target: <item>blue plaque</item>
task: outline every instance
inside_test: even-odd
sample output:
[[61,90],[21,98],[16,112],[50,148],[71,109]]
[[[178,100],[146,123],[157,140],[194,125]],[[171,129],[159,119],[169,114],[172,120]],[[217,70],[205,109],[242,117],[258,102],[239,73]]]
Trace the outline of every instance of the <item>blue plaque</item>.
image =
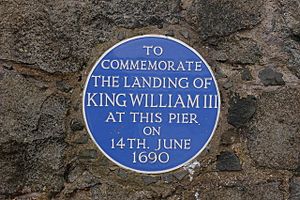
[[178,168],[194,159],[206,146],[209,142],[217,125],[220,109],[220,97],[216,81],[212,71],[206,62],[197,51],[181,41],[171,37],[156,35],[145,35],[123,40],[105,52],[98,60],[89,74],[85,86],[83,96],[83,113],[87,129],[94,142],[106,157],[121,167],[142,173],[154,174],[167,172]]

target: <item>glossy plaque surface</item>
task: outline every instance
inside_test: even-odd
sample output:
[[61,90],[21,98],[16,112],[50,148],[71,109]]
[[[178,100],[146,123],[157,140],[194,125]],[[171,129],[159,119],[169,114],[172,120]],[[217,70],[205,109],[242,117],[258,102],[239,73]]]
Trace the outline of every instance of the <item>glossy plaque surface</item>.
[[216,127],[220,110],[220,98],[216,81],[210,68],[203,58],[193,48],[178,40],[170,37],[157,35],[144,35],[125,40],[115,45],[103,54],[92,69],[86,81],[83,96],[83,113],[88,131],[100,150],[111,160],[121,167],[138,172],[154,174],[166,172],[179,168],[194,158],[203,150],[210,140]]

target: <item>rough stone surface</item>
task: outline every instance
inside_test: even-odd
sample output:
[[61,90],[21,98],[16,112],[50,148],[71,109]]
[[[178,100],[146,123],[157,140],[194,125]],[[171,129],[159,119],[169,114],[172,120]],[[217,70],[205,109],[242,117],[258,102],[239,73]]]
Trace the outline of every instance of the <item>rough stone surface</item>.
[[234,144],[236,142],[238,135],[237,131],[234,129],[228,129],[228,131],[224,132],[221,136],[221,141],[220,139],[221,144],[226,146],[229,145]]
[[233,83],[229,81],[225,83],[224,82],[223,88],[227,90],[228,89],[232,88],[233,87]]
[[211,191],[202,195],[201,194],[199,199],[205,199],[207,200],[212,199],[229,200],[233,199],[238,200],[253,200],[253,199],[257,200],[262,199],[266,200],[279,199],[283,199],[283,195],[280,191],[278,187],[279,183],[272,183],[270,184],[264,184],[258,185],[248,189],[248,190],[244,191],[243,188],[235,187],[237,188],[228,188],[216,189],[216,191]]
[[225,0],[220,1],[218,0],[209,1],[203,0],[195,0],[190,8],[188,20],[195,26],[198,31],[201,38],[205,39],[213,37],[227,36],[237,31],[245,29],[251,28],[256,25],[261,21],[261,16],[263,1],[258,0],[250,1],[239,0],[235,1]]
[[255,199],[260,200],[258,199],[275,200],[279,200],[284,199],[284,196],[281,190],[280,189],[280,183],[278,182],[272,182],[270,183],[265,183],[256,185],[252,187],[248,194],[245,198],[251,200],[251,199]]
[[258,106],[256,114],[250,127],[248,146],[249,151],[251,156],[259,166],[281,169],[297,169],[299,162],[300,139],[299,135],[300,125],[300,90],[292,88],[283,88],[272,92],[265,92],[258,101]]
[[63,150],[65,149],[64,136],[64,125],[63,120],[67,111],[66,99],[61,96],[48,94],[36,85],[33,81],[28,80],[23,76],[10,71],[2,70],[0,73],[4,75],[0,85],[1,97],[0,109],[1,117],[1,134],[0,147],[1,155],[0,160],[1,170],[0,177],[2,181],[0,185],[0,193],[10,194],[15,193],[25,187],[29,187],[34,191],[43,191],[44,187],[53,192],[58,192],[63,186]]
[[299,10],[300,2],[297,0],[285,1],[281,0],[280,2],[282,7],[282,9],[285,25],[288,30],[288,32],[290,40],[288,38],[286,41],[286,47],[285,47],[290,56],[289,60],[288,67],[299,79],[300,77],[300,53],[299,55],[300,45],[299,43],[300,39],[300,17]]
[[71,91],[72,89],[72,88],[69,84],[64,81],[57,81],[56,84],[57,87],[60,91],[65,92],[66,92],[66,93]]
[[[13,140],[18,142],[22,142],[26,138],[31,135],[33,135],[33,132],[38,129],[38,123],[40,116],[40,109],[44,102],[47,98],[47,93],[30,81],[23,76],[14,72],[11,72],[4,69],[1,69],[0,73],[2,78],[0,80],[1,81],[0,88],[1,92],[0,111],[0,124],[2,136],[0,139],[0,143],[4,143]],[[14,101],[11,99],[15,99]]]
[[65,194],[70,195],[75,191],[78,190],[84,190],[82,189],[93,187],[97,185],[101,184],[101,182],[99,178],[94,176],[94,175],[87,171],[83,171],[72,183],[67,185],[62,192]]
[[[254,0],[250,1],[242,0],[178,0],[162,1],[154,0],[110,1],[80,0],[76,1],[66,0],[1,0],[0,6],[0,199],[14,200],[78,200],[110,200],[114,199],[123,200],[159,199],[168,200],[191,199],[266,200],[299,199],[300,101],[300,63],[299,0]],[[192,163],[201,163],[194,168],[185,167],[165,174],[151,175],[135,173],[117,166],[110,161],[98,150],[85,130],[81,111],[82,103],[82,89],[89,70],[95,61],[102,53],[120,40],[143,34],[159,34],[168,35],[182,40],[197,50],[205,59],[212,68],[218,83],[222,102],[219,124],[208,146]]]
[[215,48],[219,50],[219,54],[223,55],[227,59],[222,59],[225,61],[230,63],[239,64],[254,64],[259,62],[262,56],[261,48],[259,46],[256,41],[246,38],[231,38],[217,43],[217,45],[218,46]]
[[55,1],[39,1],[35,0],[25,1],[20,0],[16,1],[5,0],[0,3],[0,16],[1,20],[0,25],[0,58],[28,64],[32,67],[44,70],[48,72],[75,72],[84,67],[89,58],[89,54],[94,47],[98,44],[108,40],[114,26],[129,28],[135,28],[153,25],[161,25],[166,22],[171,23],[175,23],[178,21],[179,1],[175,0],[169,1],[133,1],[130,3],[118,0],[108,1],[67,1],[63,0]]
[[290,62],[288,63],[288,67],[291,71],[296,76],[300,79],[300,55],[299,51],[300,53],[300,45],[296,45],[298,46],[299,46],[299,47],[289,48],[288,49],[288,50],[291,55]]
[[284,85],[285,85],[285,83],[282,77],[283,77],[283,74],[275,71],[271,68],[269,67],[260,71],[258,76],[261,80],[264,85],[267,86]]
[[73,119],[70,124],[71,130],[74,131],[78,131],[83,130],[84,126],[81,121],[77,120],[78,119]]
[[278,182],[271,182],[269,183],[260,183],[252,185],[248,185],[244,183],[238,183],[237,185],[229,186],[224,186],[216,188],[212,188],[208,191],[204,190],[200,190],[199,193],[199,198],[197,199],[203,199],[208,200],[212,199],[229,200],[262,200],[260,199],[267,200],[273,200],[271,199],[279,200],[283,200],[284,198],[284,194],[280,191],[279,186],[280,188],[280,183]]
[[246,67],[242,70],[241,75],[242,80],[249,81],[253,80],[253,77],[250,70],[248,70],[250,69]]
[[221,152],[221,154],[217,156],[217,161],[216,168],[221,171],[237,171],[241,170],[240,160],[239,160],[238,156],[231,152],[225,151],[226,152]]
[[300,38],[300,16],[299,9],[300,3],[298,0],[284,1],[282,0],[280,1],[283,6],[285,13],[284,12],[284,17],[288,27],[293,35],[296,37]]
[[294,177],[290,182],[290,193],[289,200],[295,200],[300,199],[300,177]]
[[145,176],[142,178],[144,183],[147,185],[153,184],[157,182],[159,179],[159,177]]
[[240,98],[237,94],[230,99],[230,106],[228,110],[228,123],[236,127],[240,127],[244,125],[251,119],[254,114],[256,110],[256,100],[254,96],[248,96],[245,98]]

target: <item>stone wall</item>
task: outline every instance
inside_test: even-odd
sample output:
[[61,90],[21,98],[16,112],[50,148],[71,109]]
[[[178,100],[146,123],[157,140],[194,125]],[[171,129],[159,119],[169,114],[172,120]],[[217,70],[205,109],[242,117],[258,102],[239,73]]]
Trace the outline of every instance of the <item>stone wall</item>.
[[[300,0],[171,0],[166,1],[152,0],[113,1],[79,0],[0,0],[0,185],[0,199],[28,200],[33,199],[87,199],[110,200],[165,199],[169,200],[182,199],[198,199],[259,200],[266,199],[277,200],[286,199],[293,200],[300,199],[300,57]],[[182,40],[197,50],[208,62],[215,72],[221,93],[222,103],[219,125],[212,140],[206,150],[189,166],[170,173],[153,176],[138,174],[117,167],[100,153],[89,137],[83,123],[81,95],[86,76],[96,59],[106,50],[120,40],[138,35],[151,33],[168,35]]]

